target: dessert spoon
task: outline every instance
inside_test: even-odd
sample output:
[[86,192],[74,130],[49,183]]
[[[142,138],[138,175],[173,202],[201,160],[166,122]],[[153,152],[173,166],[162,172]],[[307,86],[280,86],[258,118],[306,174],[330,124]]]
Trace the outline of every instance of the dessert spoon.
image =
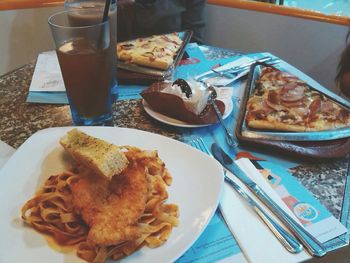
[[208,99],[208,103],[211,104],[215,112],[220,123],[224,130],[225,134],[226,141],[229,146],[234,147],[234,148],[238,146],[237,142],[234,139],[234,137],[232,133],[230,133],[224,121],[221,113],[218,107],[215,102],[215,98],[217,97],[217,94],[214,87],[212,86],[208,86],[209,94]]

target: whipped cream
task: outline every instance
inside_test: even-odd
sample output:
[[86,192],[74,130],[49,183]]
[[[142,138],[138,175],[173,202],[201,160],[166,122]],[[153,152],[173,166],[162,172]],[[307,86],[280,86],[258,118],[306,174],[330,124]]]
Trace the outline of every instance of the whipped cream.
[[176,85],[170,85],[162,90],[161,92],[175,95],[179,97],[183,100],[186,109],[192,112],[197,115],[199,115],[204,109],[207,104],[209,93],[205,86],[201,83],[193,80],[187,80],[187,82],[191,88],[192,92],[192,94],[187,98],[185,93],[183,93],[180,86],[175,84]]

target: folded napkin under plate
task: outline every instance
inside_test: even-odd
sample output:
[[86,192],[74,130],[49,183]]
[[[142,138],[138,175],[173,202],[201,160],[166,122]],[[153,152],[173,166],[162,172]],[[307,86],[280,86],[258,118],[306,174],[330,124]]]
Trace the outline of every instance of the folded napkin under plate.
[[4,142],[0,140],[0,171],[2,167],[12,155],[15,151],[16,150]]
[[[220,208],[226,222],[238,243],[248,262],[267,262],[271,263],[276,262],[281,262],[281,258],[285,262],[300,262],[312,257],[304,250],[298,254],[291,254],[283,247],[261,219],[256,214],[244,199],[243,199],[227,184],[225,184],[220,204]],[[235,161],[249,176],[253,180],[283,209],[294,218],[299,221],[279,196],[270,186],[255,167],[248,159],[243,158]],[[332,216],[323,221],[311,225],[305,228],[315,236],[319,241],[324,242],[346,232],[346,228]],[[249,191],[232,173],[227,175],[249,193]],[[332,235],[326,235],[325,232],[332,232]],[[256,200],[256,197],[249,195]],[[257,201],[263,206],[260,201]]]

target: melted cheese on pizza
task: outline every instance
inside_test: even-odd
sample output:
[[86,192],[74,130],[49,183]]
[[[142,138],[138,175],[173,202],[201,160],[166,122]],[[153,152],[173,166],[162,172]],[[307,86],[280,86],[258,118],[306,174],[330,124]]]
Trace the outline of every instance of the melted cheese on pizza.
[[165,69],[169,68],[172,64],[177,53],[181,46],[183,42],[176,32],[171,34],[161,35],[156,35],[149,37],[144,38],[140,38],[133,40],[122,42],[117,44],[117,53],[118,59],[125,61],[129,63],[133,63],[138,65],[151,67],[161,69]]
[[292,131],[316,131],[336,128],[350,126],[350,111],[318,92],[311,89],[305,82],[290,74],[271,67],[266,67],[263,71],[261,76],[256,85],[256,89],[248,101],[246,118],[248,126],[255,128],[261,128]]

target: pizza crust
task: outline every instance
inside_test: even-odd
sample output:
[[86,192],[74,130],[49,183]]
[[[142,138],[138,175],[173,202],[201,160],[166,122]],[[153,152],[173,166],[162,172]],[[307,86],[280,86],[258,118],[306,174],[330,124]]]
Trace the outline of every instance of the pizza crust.
[[316,121],[310,122],[308,126],[307,128],[306,126],[306,131],[318,131],[329,130],[337,128],[335,122],[330,122],[326,120],[319,119]]
[[341,128],[350,127],[350,118],[348,118],[347,121],[343,122],[345,123],[341,123],[339,122],[335,123],[335,127],[337,128]]
[[121,56],[121,59],[126,58],[123,60],[127,60],[131,63],[137,64],[138,65],[150,67],[164,70],[169,68],[173,61],[173,59],[168,57],[163,57],[161,60],[160,58],[150,59],[150,57],[144,56],[133,56],[131,57],[127,54]]
[[306,130],[305,126],[296,125],[288,124],[277,122],[268,121],[264,120],[247,120],[247,125],[251,128],[269,130],[275,130],[286,131],[299,132],[303,132]]
[[132,59],[131,55],[127,53],[122,51],[121,49],[119,52],[118,50],[118,58],[121,60],[126,61],[130,61]]

